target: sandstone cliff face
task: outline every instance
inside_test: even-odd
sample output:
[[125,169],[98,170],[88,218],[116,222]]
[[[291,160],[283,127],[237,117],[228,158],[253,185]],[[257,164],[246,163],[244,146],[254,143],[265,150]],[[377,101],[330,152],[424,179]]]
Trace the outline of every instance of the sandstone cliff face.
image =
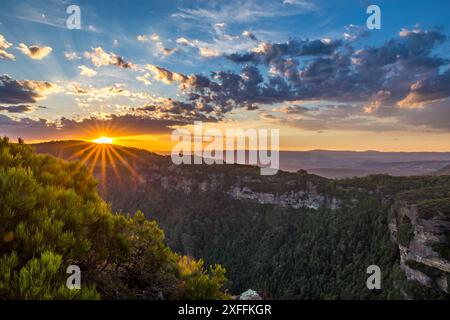
[[299,184],[295,180],[287,181],[282,191],[270,191],[254,190],[265,183],[259,180],[260,178],[249,175],[229,177],[224,173],[215,173],[186,175],[186,172],[177,167],[169,167],[169,170],[165,174],[154,173],[148,177],[149,182],[160,184],[164,190],[175,190],[180,191],[187,195],[194,195],[198,193],[217,192],[217,191],[225,193],[234,199],[252,201],[262,204],[268,204],[283,207],[290,207],[296,209],[302,208],[316,210],[323,207],[333,210],[340,208],[342,202],[336,197],[319,192],[315,184],[309,181]]
[[316,210],[324,206],[329,209],[334,210],[339,208],[340,202],[337,198],[333,197],[329,198],[327,196],[318,193],[313,185],[309,185],[307,189],[303,190],[292,190],[281,194],[275,193],[255,192],[247,187],[235,186],[227,193],[236,199],[242,199],[251,200],[263,204],[270,204],[285,207],[290,207],[295,209],[304,208]]
[[414,280],[426,287],[438,289],[448,293],[449,292],[450,268],[450,260],[435,248],[443,248],[450,246],[448,242],[448,236],[450,233],[450,222],[447,217],[438,213],[426,216],[421,215],[417,204],[412,204],[402,201],[396,203],[389,225],[392,240],[396,242],[399,247],[401,268],[409,280]]

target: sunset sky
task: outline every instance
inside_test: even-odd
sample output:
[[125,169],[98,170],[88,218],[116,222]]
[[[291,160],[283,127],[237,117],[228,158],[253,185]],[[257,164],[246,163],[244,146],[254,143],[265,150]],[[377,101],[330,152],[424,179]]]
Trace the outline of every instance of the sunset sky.
[[[424,151],[450,151],[450,4],[449,0],[423,1],[330,1],[310,0],[182,1],[18,1],[2,0],[0,14],[0,134],[15,139],[20,136],[28,142],[67,139],[95,139],[101,136],[113,137],[117,143],[148,148],[156,151],[171,150],[170,135],[175,127],[192,125],[195,120],[203,121],[206,127],[227,128],[280,128],[281,149],[290,150],[330,149],[335,150]],[[71,3],[81,7],[81,30],[68,30],[66,9]],[[381,30],[368,30],[366,9],[372,3],[381,7]]]

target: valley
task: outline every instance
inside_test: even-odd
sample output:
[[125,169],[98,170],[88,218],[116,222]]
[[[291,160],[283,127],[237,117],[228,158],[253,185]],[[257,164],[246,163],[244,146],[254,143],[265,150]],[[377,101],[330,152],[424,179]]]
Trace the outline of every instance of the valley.
[[[165,232],[168,245],[177,252],[204,259],[208,263],[221,263],[227,270],[229,292],[238,293],[251,288],[261,293],[265,298],[286,299],[384,299],[420,297],[443,297],[447,295],[450,260],[448,256],[449,217],[447,211],[439,209],[450,197],[450,176],[430,176],[394,177],[386,175],[377,175],[360,178],[332,180],[311,174],[303,170],[293,173],[280,171],[276,176],[260,176],[258,168],[244,165],[172,165],[170,158],[136,149],[112,146],[126,162],[109,163],[104,170],[94,164],[92,171],[99,181],[99,189],[106,200],[111,203],[114,210],[125,212],[143,211],[147,218],[156,220]],[[71,160],[78,153],[77,159],[83,159],[83,146],[71,141],[34,145],[38,152],[46,152]],[[365,269],[372,264],[380,266],[383,276],[383,289],[378,293],[365,288]],[[411,219],[408,237],[404,236],[404,210],[414,210],[418,206],[427,206],[429,216]],[[87,159],[85,164],[89,167],[93,164]]]

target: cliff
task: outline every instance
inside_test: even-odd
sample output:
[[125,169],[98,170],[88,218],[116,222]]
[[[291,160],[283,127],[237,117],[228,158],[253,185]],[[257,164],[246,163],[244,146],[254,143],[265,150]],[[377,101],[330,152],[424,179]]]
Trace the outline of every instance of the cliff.
[[398,194],[389,223],[391,238],[399,246],[401,268],[404,272],[408,280],[414,280],[426,287],[440,290],[448,293],[450,282],[450,198],[440,198],[442,190],[422,189]]

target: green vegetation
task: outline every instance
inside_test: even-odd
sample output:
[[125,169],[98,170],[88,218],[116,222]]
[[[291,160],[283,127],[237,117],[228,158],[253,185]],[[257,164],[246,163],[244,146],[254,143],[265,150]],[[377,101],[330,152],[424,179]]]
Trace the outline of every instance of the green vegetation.
[[[225,269],[218,265],[205,268],[203,261],[181,256],[170,250],[164,243],[164,234],[154,221],[146,220],[143,213],[138,211],[133,217],[111,213],[111,209],[97,194],[95,182],[85,167],[77,163],[68,163],[48,155],[37,155],[21,141],[17,144],[11,144],[6,137],[0,140],[0,299],[207,299],[225,299],[229,297],[221,290],[225,281]],[[81,290],[69,290],[66,286],[66,267],[73,264],[78,265],[82,272]]]
[[398,219],[397,220],[397,226],[398,228],[397,239],[399,243],[400,244],[405,247],[408,247],[410,242],[412,239],[414,235],[414,228],[411,222],[410,218],[405,215]]
[[[107,166],[104,196],[116,210],[131,212],[142,210],[149,219],[155,219],[166,232],[168,246],[178,253],[205,259],[205,264],[218,263],[226,267],[229,280],[225,286],[236,295],[250,288],[259,292],[264,298],[309,299],[357,299],[448,298],[435,290],[421,287],[418,283],[406,280],[404,272],[400,268],[398,244],[391,241],[388,222],[398,218],[399,208],[418,208],[418,219],[431,219],[440,226],[437,236],[445,236],[448,231],[442,221],[449,217],[446,199],[450,198],[450,176],[428,176],[394,177],[386,175],[374,175],[362,178],[331,180],[301,171],[294,173],[280,172],[275,176],[260,176],[258,168],[239,165],[189,165],[173,166],[169,158],[127,148],[121,155],[134,165],[139,175],[133,176],[125,166],[117,166],[120,178],[116,176],[113,168]],[[253,200],[241,201],[232,198],[228,193],[236,187],[248,188],[254,192],[269,193],[274,196],[305,191],[305,197],[311,196],[324,197],[327,203],[335,197],[341,207],[335,211],[323,206],[316,210],[302,208],[298,209],[260,204]],[[373,264],[379,265],[382,273],[382,290],[371,291],[366,288],[367,267]],[[408,244],[413,236],[413,224],[408,218],[397,220],[401,243]],[[193,298],[198,294],[211,296],[209,282],[204,280],[203,287],[184,279],[185,286],[195,286],[196,292],[185,290]],[[433,245],[433,249],[444,257],[448,256],[448,241]],[[184,269],[188,265],[200,270],[204,263],[191,263],[194,259],[178,259]],[[221,279],[222,272],[213,268],[208,270],[213,279]],[[57,154],[66,149],[55,143],[49,152]],[[66,158],[75,152],[72,148],[67,148]],[[191,272],[184,272],[182,276],[189,276]],[[46,144],[41,150],[49,150]]]
[[418,209],[419,216],[426,219],[431,218],[434,216],[441,217],[450,220],[450,197],[447,198],[435,199],[430,198],[430,200],[426,200],[421,202],[417,205]]
[[[265,298],[286,299],[374,299],[403,298],[398,288],[405,277],[399,269],[398,250],[390,240],[386,216],[378,200],[370,196],[363,197],[358,206],[339,210],[331,210],[283,209],[269,205],[260,205],[253,202],[233,200],[221,193],[196,194],[194,200],[181,194],[169,193],[156,195],[146,192],[148,201],[135,200],[143,206],[153,207],[152,217],[158,220],[167,233],[169,246],[178,251],[198,257],[203,257],[209,262],[219,262],[227,268],[230,281],[229,288],[231,292],[242,292],[250,288],[262,293]],[[373,264],[380,266],[382,273],[382,290],[378,292],[369,291],[366,286],[367,275],[366,268]],[[175,200],[178,206],[173,206]]]
[[[231,198],[222,191],[232,187],[235,174],[232,167],[222,166],[219,170],[226,172],[227,185],[221,184],[219,190],[202,193],[194,192],[189,196],[181,191],[172,190],[168,192],[160,188],[159,184],[150,184],[135,194],[125,193],[128,201],[123,201],[123,190],[112,188],[108,197],[114,203],[131,210],[141,209],[151,213],[151,218],[157,220],[166,232],[169,246],[178,252],[204,258],[208,263],[217,262],[227,267],[229,280],[228,287],[231,292],[242,292],[250,288],[259,292],[266,298],[285,299],[402,299],[408,287],[425,294],[407,281],[400,265],[397,245],[391,241],[388,225],[389,215],[398,213],[393,205],[401,191],[440,186],[441,194],[446,194],[450,184],[447,178],[373,176],[348,180],[329,180],[304,173],[282,174],[277,183],[272,183],[277,177],[260,177],[248,170],[241,178],[241,185],[260,192],[269,192],[278,193],[293,189],[301,190],[309,180],[322,192],[335,196],[344,203],[339,210],[330,210],[322,207],[318,210],[282,208],[278,206],[262,205],[252,201],[239,201]],[[374,263],[382,269],[382,291],[369,291],[366,286],[366,268]],[[400,243],[408,245],[413,235],[413,227],[409,218],[405,217],[398,222]],[[199,171],[188,178],[194,177],[198,181],[207,181],[209,172]],[[410,192],[408,201],[415,200]],[[186,170],[194,171],[195,165]],[[176,181],[183,181],[184,175]]]

